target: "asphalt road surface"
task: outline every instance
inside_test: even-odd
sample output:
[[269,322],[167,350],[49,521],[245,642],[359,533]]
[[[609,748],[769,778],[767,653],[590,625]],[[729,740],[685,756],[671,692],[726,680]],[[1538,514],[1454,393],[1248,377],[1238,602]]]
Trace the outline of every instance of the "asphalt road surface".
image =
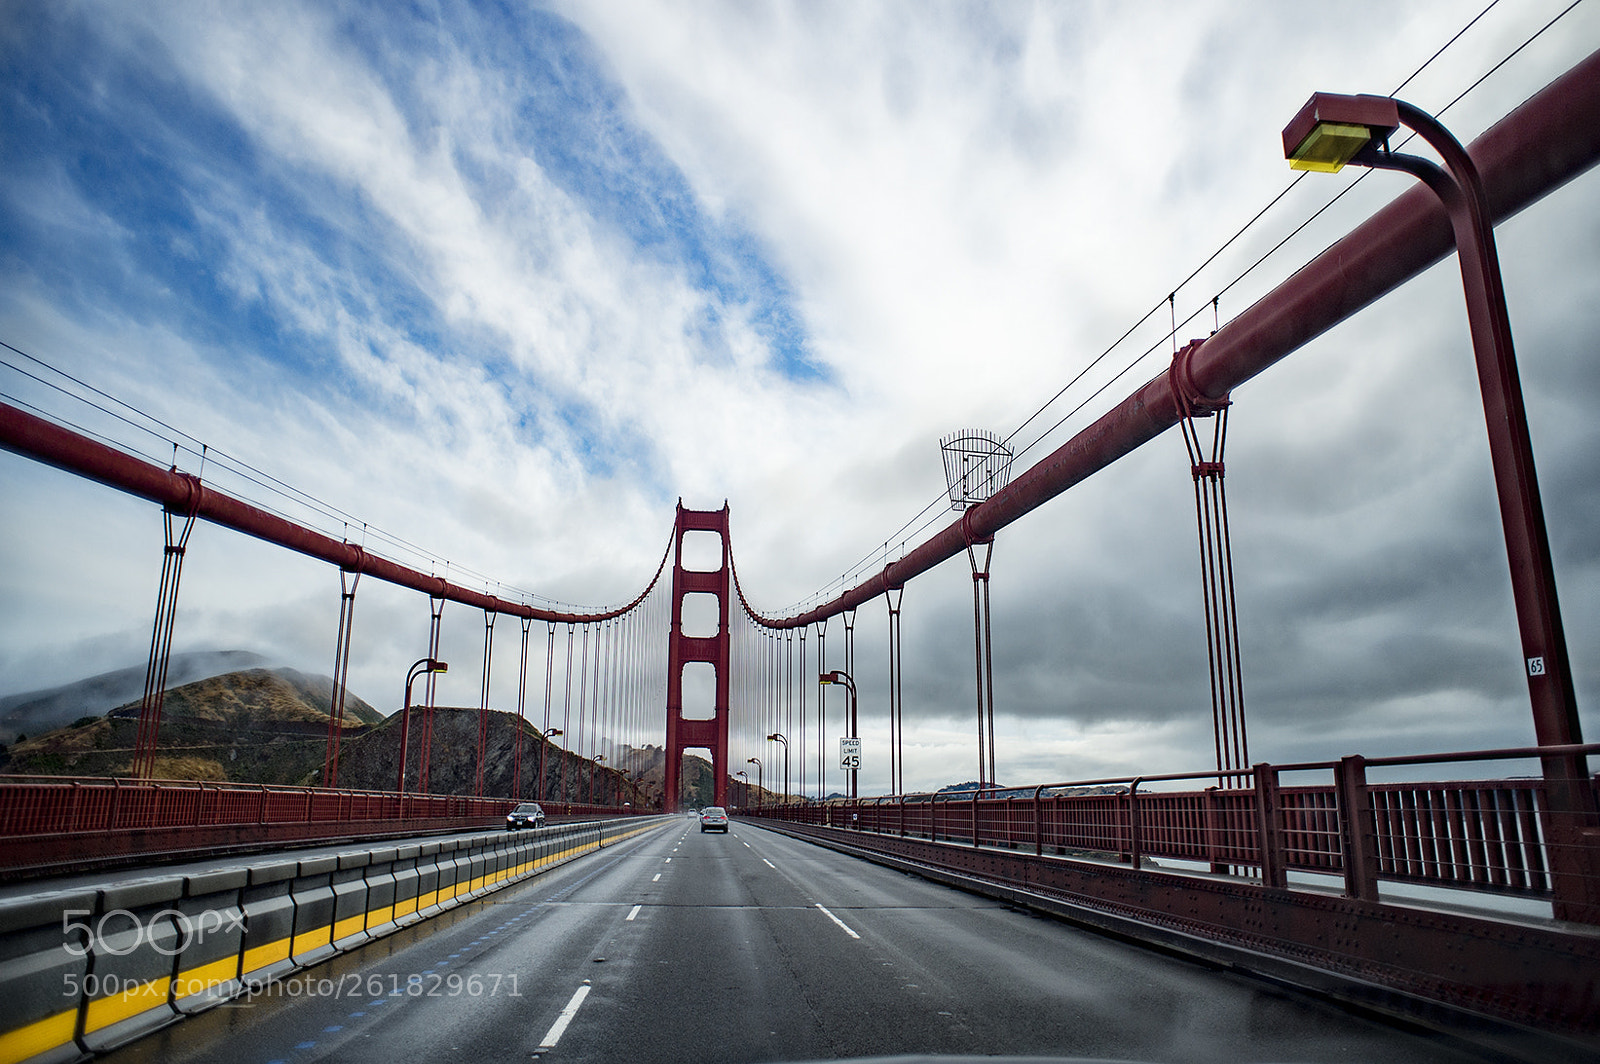
[[116,1062],[371,1062],[616,1061],[628,1064],[822,1060],[897,1054],[1043,1055],[1158,1062],[1482,1062],[1477,1055],[1240,977],[1164,956],[735,821],[729,834],[702,834],[688,817],[336,958],[265,991],[188,1019],[104,1058]]

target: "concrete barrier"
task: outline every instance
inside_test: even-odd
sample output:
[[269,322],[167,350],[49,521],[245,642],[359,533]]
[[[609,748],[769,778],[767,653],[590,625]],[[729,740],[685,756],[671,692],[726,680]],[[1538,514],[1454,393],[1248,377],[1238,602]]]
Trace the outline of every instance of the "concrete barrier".
[[181,876],[167,876],[106,887],[99,891],[90,944],[89,969],[84,978],[84,1002],[80,1040],[86,1049],[98,1053],[121,1045],[176,1020],[179,1014],[171,1003],[175,960],[182,949],[175,906],[183,896],[185,883]]
[[291,953],[296,968],[306,968],[335,955],[332,940],[334,901],[332,886],[332,873],[337,867],[337,856],[324,856],[300,861],[291,895],[294,905],[294,926]]
[[298,869],[297,861],[274,861],[251,866],[248,870],[249,880],[242,894],[242,906],[246,922],[241,958],[241,978],[247,986],[259,986],[295,969],[292,953],[294,926],[294,904],[291,894]]
[[395,928],[396,875],[395,867],[398,854],[398,848],[388,847],[370,851],[370,861],[362,870],[367,892],[366,932],[369,939],[387,934]]
[[99,899],[95,890],[56,892],[0,902],[0,1033],[0,1064],[14,1064],[27,1060],[50,1064],[81,1058],[82,1051],[75,1041],[83,998],[83,983],[89,967],[89,940],[93,933],[90,917]]
[[370,939],[367,929],[369,901],[366,871],[372,860],[371,851],[358,851],[339,855],[337,868],[332,875],[332,888],[334,897],[332,934],[334,948],[341,952],[363,944]]
[[629,820],[559,825],[513,834],[488,832],[422,843],[392,844],[296,859],[287,856],[197,873],[161,875],[103,887],[49,892],[0,901],[0,1064],[65,1064],[124,1044],[183,1017],[217,1005],[432,915],[668,822]]
[[403,845],[398,847],[394,865],[395,887],[395,899],[393,917],[396,927],[408,926],[420,919],[418,912],[421,884],[420,845]]
[[179,1012],[190,1015],[228,1000],[241,990],[240,967],[243,950],[245,919],[241,896],[249,878],[248,869],[235,868],[184,876],[185,896],[174,905],[180,916],[177,922],[184,937],[183,947],[175,959],[173,1005]]

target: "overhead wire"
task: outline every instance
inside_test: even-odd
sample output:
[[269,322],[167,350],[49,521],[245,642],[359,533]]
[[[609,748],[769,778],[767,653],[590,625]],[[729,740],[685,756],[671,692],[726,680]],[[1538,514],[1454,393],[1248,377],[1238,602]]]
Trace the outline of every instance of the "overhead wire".
[[[554,609],[590,609],[500,581],[485,573],[453,561],[358,517],[199,439],[135,405],[1,338],[1,347],[105,402],[80,394],[7,358],[0,358],[0,365],[53,391],[172,447],[174,469],[179,451],[201,461],[201,470],[208,461],[242,482],[309,511],[326,521],[339,524],[338,534],[348,542],[353,529],[360,528],[361,544],[369,553],[398,562],[407,561],[484,584],[499,589],[503,596]],[[130,455],[159,465],[167,461],[131,443],[96,430],[59,412],[46,409],[10,392],[0,392],[1,399]],[[230,493],[268,513],[299,524],[307,519],[305,512],[293,512],[259,494],[230,484]],[[335,530],[324,523],[322,530],[333,536]],[[387,546],[383,549],[372,546],[373,539]]]
[[[1173,331],[1145,349],[1014,454],[1013,463],[1047,440],[1112,385],[1153,354],[1166,348],[1180,330],[1260,268],[1263,264],[1365,180],[1372,171],[1363,171],[1226,283],[1210,299],[1173,326]],[[1171,294],[1153,305],[1002,439],[1007,446],[1121,346],[1231,246],[1254,227],[1308,175],[1299,173],[1172,288]],[[875,546],[840,576],[804,598],[773,614],[779,617],[797,614],[860,579],[874,559],[886,556],[889,543],[911,541],[943,519],[943,509],[926,516],[945,501],[947,493],[941,492],[895,531],[881,546]],[[1434,113],[1443,115],[1584,1],[1572,1]],[[1498,5],[1501,0],[1491,0],[1388,94],[1395,97]],[[1401,148],[1416,135],[1410,134],[1396,146]]]
[[[0,346],[143,420],[146,424],[2,358],[0,364],[53,390],[203,461],[212,461],[241,480],[312,511],[324,519],[340,523],[347,541],[352,527],[359,525],[364,542],[368,536],[423,562],[493,586],[521,599],[559,608],[571,604],[501,582],[481,572],[443,558],[412,541],[371,524],[243,460],[211,446],[154,415],[63,370],[2,339]],[[1277,206],[1306,175],[1296,176],[1181,279],[1168,297],[1155,303],[1004,437],[1007,446],[1125,343],[1162,308]],[[836,578],[779,614],[795,612],[856,580],[876,558],[887,564],[893,544],[904,546],[943,518],[943,491]],[[1012,454],[1014,462],[1041,445],[1112,385],[1172,339],[1168,335],[1135,356],[1048,427]],[[1220,288],[1209,302],[1214,308],[1217,300],[1243,281],[1366,178],[1365,170]],[[1450,109],[1583,2],[1574,0],[1436,112],[1441,114]],[[13,403],[153,463],[160,461],[127,442],[119,441],[5,392],[0,395]],[[1491,0],[1390,92],[1397,95],[1500,3]],[[262,499],[245,499],[287,519],[297,518]],[[1174,326],[1174,333],[1204,312],[1203,305]]]

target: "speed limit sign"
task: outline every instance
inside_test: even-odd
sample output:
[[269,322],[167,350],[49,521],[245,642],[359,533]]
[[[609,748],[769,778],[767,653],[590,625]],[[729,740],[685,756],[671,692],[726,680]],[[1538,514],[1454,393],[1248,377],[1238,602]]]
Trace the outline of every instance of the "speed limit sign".
[[861,739],[854,737],[841,737],[840,742],[840,768],[844,770],[859,770],[861,766]]

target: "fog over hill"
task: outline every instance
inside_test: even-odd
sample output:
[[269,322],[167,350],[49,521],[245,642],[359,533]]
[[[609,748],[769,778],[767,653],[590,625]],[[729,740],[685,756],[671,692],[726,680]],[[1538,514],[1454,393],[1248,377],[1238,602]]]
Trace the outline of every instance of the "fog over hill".
[[[12,743],[19,734],[31,736],[63,727],[85,716],[103,716],[118,707],[142,699],[147,666],[140,664],[92,676],[56,687],[21,693],[0,698],[0,743]],[[241,650],[176,653],[170,657],[167,676],[167,689],[231,672],[268,666],[268,660],[257,654]]]
[[[331,679],[285,669],[271,670],[255,668],[221,674],[168,689],[163,706],[155,774],[158,778],[284,784],[308,783],[311,771],[322,766],[328,731]],[[14,741],[0,758],[0,770],[14,774],[96,776],[130,776],[139,722],[140,702],[134,699],[103,715],[81,714],[62,727],[29,735],[24,741]],[[346,695],[344,733],[351,738],[384,718],[372,707],[354,695]]]

